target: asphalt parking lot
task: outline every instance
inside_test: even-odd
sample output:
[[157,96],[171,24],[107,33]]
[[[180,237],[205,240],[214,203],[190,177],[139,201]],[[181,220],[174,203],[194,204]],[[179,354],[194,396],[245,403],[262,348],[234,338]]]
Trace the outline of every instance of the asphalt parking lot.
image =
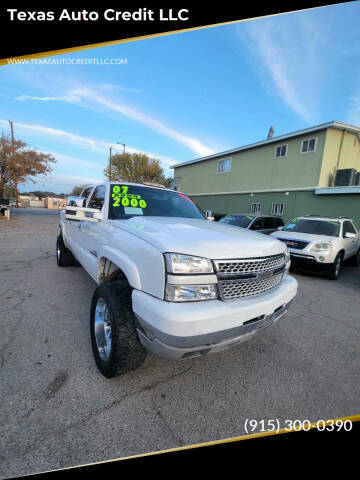
[[339,281],[333,281],[314,275],[294,274],[299,283],[299,291],[290,312],[277,323],[249,341],[217,354],[180,362],[171,362],[149,355],[140,369],[108,381],[98,373],[91,353],[88,322],[90,303],[95,284],[84,270],[78,267],[58,268],[55,257],[55,244],[57,232],[57,215],[27,215],[0,222],[0,311],[1,325],[0,348],[0,478],[26,474],[231,437],[245,434],[244,425],[246,419],[279,419],[282,424],[287,418],[313,421],[360,414],[360,294],[360,268],[345,266]]

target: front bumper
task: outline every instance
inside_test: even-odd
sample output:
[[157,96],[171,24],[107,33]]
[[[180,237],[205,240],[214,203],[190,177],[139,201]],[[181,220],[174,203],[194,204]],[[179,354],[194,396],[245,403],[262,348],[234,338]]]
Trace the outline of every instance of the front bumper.
[[300,254],[290,249],[291,263],[291,267],[294,269],[322,273],[327,273],[331,271],[336,254],[333,251],[329,252],[313,254]]
[[133,310],[140,324],[138,331],[140,340],[145,347],[153,353],[164,358],[175,360],[197,356],[220,351],[230,346],[247,340],[279,319],[286,313],[297,291],[297,282],[293,277],[287,276],[285,280],[275,289],[261,296],[226,302],[215,300],[177,304],[160,300],[137,290],[133,290]]

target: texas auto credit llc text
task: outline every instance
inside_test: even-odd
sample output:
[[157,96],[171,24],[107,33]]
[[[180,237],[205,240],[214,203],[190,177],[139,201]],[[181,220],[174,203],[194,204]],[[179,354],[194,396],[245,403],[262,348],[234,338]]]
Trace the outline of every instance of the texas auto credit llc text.
[[160,9],[157,11],[145,8],[139,8],[133,11],[122,11],[111,9],[107,9],[100,15],[98,11],[90,11],[86,10],[76,11],[70,11],[64,8],[56,18],[54,11],[26,11],[15,9],[7,9],[6,11],[9,16],[10,21],[59,21],[98,21],[101,15],[106,21],[154,21],[157,19],[161,21],[185,21],[189,20],[189,9]]

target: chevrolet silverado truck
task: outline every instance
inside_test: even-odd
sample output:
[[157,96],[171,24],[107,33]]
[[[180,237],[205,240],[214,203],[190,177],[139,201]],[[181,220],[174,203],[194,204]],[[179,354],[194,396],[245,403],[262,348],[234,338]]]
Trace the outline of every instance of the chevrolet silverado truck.
[[273,238],[229,225],[208,221],[189,197],[177,191],[143,184],[107,182],[85,187],[79,197],[68,197],[66,208],[60,214],[56,251],[57,263],[62,267],[80,263],[97,284],[91,303],[90,314],[90,329],[92,348],[97,367],[104,376],[109,378],[137,368],[145,359],[147,350],[165,359],[180,360],[216,352],[249,339],[278,320],[288,309],[297,292],[297,281],[289,275],[290,255],[285,244]]

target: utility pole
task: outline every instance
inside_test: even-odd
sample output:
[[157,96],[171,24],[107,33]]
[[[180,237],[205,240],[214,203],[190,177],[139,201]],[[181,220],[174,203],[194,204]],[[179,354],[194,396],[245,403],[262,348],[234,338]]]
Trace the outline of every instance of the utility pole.
[[[14,137],[13,122],[9,120],[10,127],[11,131],[11,155],[13,164],[14,172],[16,172],[15,163],[15,152]],[[13,177],[14,187],[14,192],[16,204],[17,209],[19,205],[18,202],[18,197],[17,180],[16,173],[14,173],[14,179]]]
[[110,152],[109,159],[109,181],[112,181],[112,162],[111,164],[112,156],[112,146],[109,147]]

